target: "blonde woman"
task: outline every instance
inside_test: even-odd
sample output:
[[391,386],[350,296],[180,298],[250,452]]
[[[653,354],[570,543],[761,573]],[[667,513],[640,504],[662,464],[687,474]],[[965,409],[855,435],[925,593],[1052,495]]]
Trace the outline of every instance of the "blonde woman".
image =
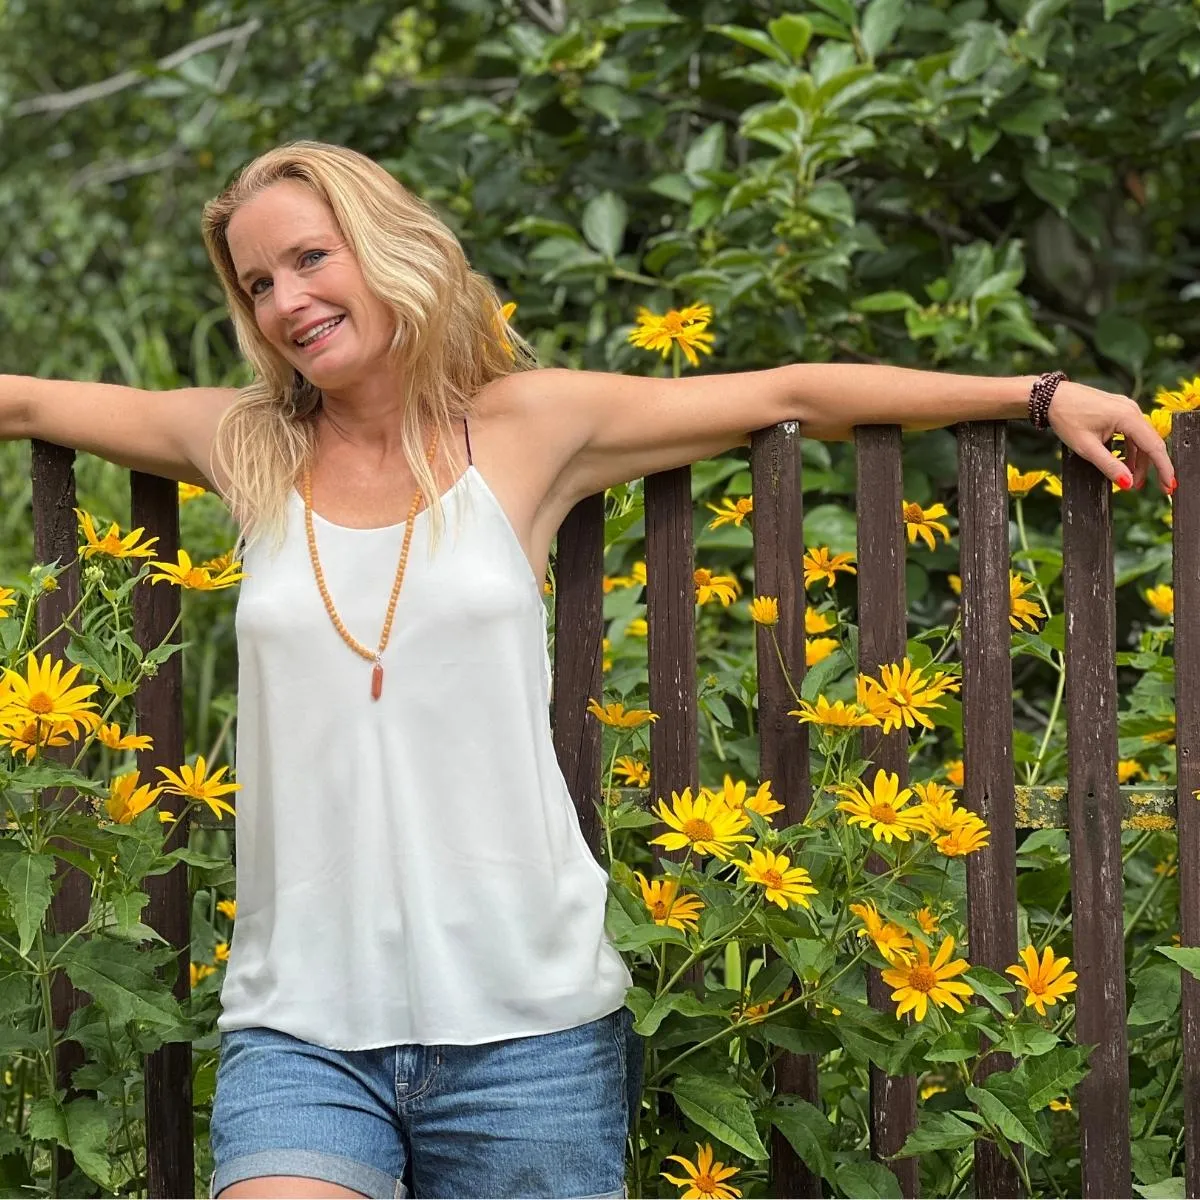
[[[0,376],[0,437],[45,439],[162,476],[214,488],[227,499],[244,533],[246,574],[236,611],[239,652],[237,923],[222,998],[222,1052],[212,1124],[213,1196],[622,1196],[629,1093],[637,1094],[637,1046],[623,1002],[631,977],[604,933],[605,873],[588,852],[551,745],[541,585],[554,533],[574,503],[600,489],[744,445],[751,431],[793,419],[812,437],[843,437],[858,423],[898,422],[913,428],[1030,414],[1116,482],[1140,487],[1152,463],[1164,488],[1175,487],[1165,446],[1133,401],[1059,378],[982,378],[859,365],[789,365],[759,372],[671,380],[532,368],[530,351],[500,317],[500,300],[438,217],[369,159],[339,146],[297,142],[260,156],[204,211],[203,233],[256,381],[243,391],[189,388],[161,395],[124,387]],[[1126,461],[1112,459],[1104,440],[1125,435]]]

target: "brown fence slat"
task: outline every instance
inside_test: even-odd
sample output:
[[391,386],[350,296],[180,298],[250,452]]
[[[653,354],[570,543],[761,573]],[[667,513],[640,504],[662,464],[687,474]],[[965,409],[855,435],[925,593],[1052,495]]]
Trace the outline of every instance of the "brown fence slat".
[[[191,1044],[175,1041],[148,1055],[145,1066],[145,1094],[148,1192],[153,1198],[193,1195],[195,1179]],[[135,698],[138,732],[153,738],[153,749],[137,754],[143,780],[157,778],[155,766],[177,768],[184,758],[182,703],[182,656],[177,652],[141,684]],[[148,924],[179,950],[173,993],[182,1002],[190,993],[190,902],[187,866],[180,863],[169,873],[147,878]],[[157,555],[173,561],[179,546],[178,491],[176,482],[132,471],[130,479],[133,524],[158,535]],[[133,594],[134,638],[144,651],[158,645],[166,638],[180,612],[180,589],[140,586]],[[188,845],[188,821],[177,824],[164,848],[171,850]],[[169,640],[182,641],[181,631],[176,629]]]
[[[798,422],[789,422],[752,435],[751,464],[754,506],[754,593],[779,598],[779,622],[773,632],[797,689],[805,671],[805,591],[803,585],[803,522],[800,455],[801,439]],[[796,705],[782,672],[771,628],[756,627],[760,779],[770,779],[774,798],[785,807],[781,824],[792,825],[803,819],[811,803],[808,728],[787,714]],[[811,1171],[777,1128],[772,1130],[771,1148],[773,1190],[776,1195],[792,1197],[820,1197],[821,1178]],[[817,1056],[784,1052],[778,1061],[775,1074],[776,1093],[794,1095],[818,1105]]]
[[1079,975],[1076,1003],[1076,1038],[1080,1044],[1093,1044],[1089,1073],[1078,1088],[1084,1197],[1130,1195],[1129,1080],[1127,1056],[1120,802],[1116,770],[1117,754],[1115,604],[1110,483],[1086,461],[1064,449],[1063,539],[1066,616],[1066,675],[1068,778],[1074,965]]
[[553,738],[559,763],[575,805],[584,837],[598,858],[602,831],[596,806],[600,799],[602,726],[586,712],[589,697],[602,702],[602,654],[603,620],[602,603],[604,494],[596,494],[577,503],[560,527],[557,540],[554,607]]
[[[899,426],[874,426],[855,429],[858,486],[856,491],[858,554],[859,672],[877,674],[880,665],[903,660],[907,639],[904,532],[902,517],[902,465],[901,434]],[[881,1159],[898,1152],[916,1123],[916,1080],[913,1076],[892,1077],[871,1066],[871,1141],[873,1154]],[[908,780],[907,732],[903,726],[884,737],[863,736],[864,756],[872,760],[871,779],[876,767],[898,774],[902,784]],[[918,1194],[918,1159],[911,1157],[887,1163],[897,1177],[906,1198]],[[872,1006],[882,1011],[893,1011],[889,988],[875,969],[869,970],[868,995]],[[872,855],[871,869],[877,869],[882,860]]]
[[[1017,958],[1014,772],[1012,754],[1012,707],[1003,700],[1012,693],[1009,611],[1008,501],[1005,468],[1005,425],[1000,422],[964,424],[958,428],[959,525],[962,591],[964,798],[966,806],[986,820],[990,833],[989,845],[966,860],[970,961],[1000,973]],[[975,1147],[975,1193],[980,1196],[1009,1197],[1021,1195],[1019,1173],[994,1143],[979,1140]],[[993,1053],[981,1065],[976,1084],[995,1071],[1012,1069],[1011,1056]]]
[[[73,451],[37,440],[32,442],[31,470],[34,528],[34,555],[38,564],[74,564],[78,553],[77,521],[73,510],[76,504]],[[50,926],[56,934],[66,934],[84,925],[89,915],[91,887],[87,874],[57,859],[55,874],[55,892],[50,911]],[[58,577],[56,590],[36,597],[36,627],[40,638],[59,625],[80,600],[78,565],[72,565]],[[52,1017],[56,1031],[65,1030],[73,1012],[91,1002],[91,994],[74,988],[65,972],[55,972],[51,980]],[[74,1041],[61,1041],[57,1047],[56,1067],[58,1086],[68,1089],[68,1097],[80,1094],[71,1088],[71,1076],[84,1062],[83,1046]],[[74,1169],[74,1158],[67,1149],[56,1147],[57,1176],[60,1182]],[[53,637],[42,652],[64,659],[69,636],[62,631]],[[46,757],[69,762],[74,756],[70,748],[47,748]],[[76,798],[73,790],[61,789],[51,803],[68,805]]]
[[[1176,617],[1175,626],[1176,733],[1178,810],[1178,853],[1180,892],[1181,945],[1200,946],[1200,812],[1191,797],[1200,787],[1200,628],[1194,616],[1200,609],[1200,487],[1196,486],[1200,463],[1200,413],[1176,413],[1173,422],[1172,455],[1180,485],[1175,498],[1173,518],[1173,579]],[[1200,981],[1181,970],[1186,1195],[1200,1197]]]

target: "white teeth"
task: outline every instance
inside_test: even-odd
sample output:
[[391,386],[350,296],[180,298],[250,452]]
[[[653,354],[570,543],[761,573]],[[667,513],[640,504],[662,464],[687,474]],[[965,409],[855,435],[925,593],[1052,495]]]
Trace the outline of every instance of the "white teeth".
[[296,340],[298,345],[303,346],[307,345],[340,322],[343,318],[339,317],[329,320],[316,327],[302,338]]

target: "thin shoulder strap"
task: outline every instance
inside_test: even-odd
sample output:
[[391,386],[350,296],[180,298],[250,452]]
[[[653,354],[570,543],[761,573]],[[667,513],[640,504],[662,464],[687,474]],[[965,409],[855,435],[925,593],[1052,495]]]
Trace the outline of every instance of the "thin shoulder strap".
[[469,465],[473,465],[473,461],[470,440],[469,429],[466,418],[463,419],[466,447]]

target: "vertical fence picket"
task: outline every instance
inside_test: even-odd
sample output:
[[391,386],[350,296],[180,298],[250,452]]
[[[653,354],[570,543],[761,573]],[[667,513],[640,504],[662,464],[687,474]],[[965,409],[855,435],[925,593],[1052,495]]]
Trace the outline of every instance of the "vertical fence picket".
[[[148,1194],[153,1197],[189,1196],[194,1188],[194,1135],[192,1105],[192,1054],[190,1042],[170,1042],[148,1056],[145,1065],[145,1096]],[[156,778],[155,766],[175,768],[183,761],[182,656],[177,652],[141,683],[135,698],[138,732],[152,737],[152,749],[138,753],[138,765],[144,779]],[[190,902],[187,865],[180,863],[167,873],[147,878],[148,923],[178,950],[174,995],[183,1002],[190,994]],[[156,551],[159,557],[173,561],[179,546],[178,491],[176,482],[132,471],[130,475],[132,524],[158,536]],[[167,639],[182,641],[181,631],[171,629],[180,616],[180,590],[174,587],[140,586],[133,594],[134,638],[145,652]],[[181,819],[163,848],[169,851],[189,844],[189,822]]]
[[[859,642],[859,671],[878,675],[880,665],[902,661],[907,649],[907,626],[902,491],[901,433],[898,426],[873,426],[856,428]],[[898,1152],[916,1122],[916,1081],[912,1076],[892,1077],[871,1066],[871,1149],[878,1159]],[[902,785],[908,781],[907,734],[903,726],[886,736],[871,738],[872,731],[864,731],[864,754],[873,764],[867,776],[873,780],[875,767],[898,774]],[[906,1197],[916,1196],[918,1187],[918,1160],[911,1157],[889,1163]],[[892,1012],[891,990],[873,968],[868,978],[868,995],[873,1008]]]
[[[1012,668],[1010,655],[1008,509],[1004,423],[963,424],[958,430],[959,523],[962,589],[963,725],[966,806],[986,820],[990,833],[989,845],[966,859],[970,962],[1000,973],[1017,958],[1014,782],[1012,710],[1006,699],[1012,693]],[[975,1194],[1000,1198],[1020,1195],[1020,1179],[1015,1166],[993,1143],[980,1141],[975,1146]],[[1012,1068],[1010,1055],[991,1054],[981,1065],[976,1084],[993,1072]]]
[[1085,460],[1064,450],[1063,541],[1064,561],[1068,784],[1074,964],[1079,976],[1076,1003],[1076,1040],[1093,1046],[1089,1073],[1078,1088],[1080,1119],[1083,1195],[1089,1197],[1130,1195],[1129,1076],[1127,1056],[1120,798],[1116,770],[1117,754],[1115,604],[1110,483]]
[[[79,602],[79,574],[77,564],[77,522],[74,513],[76,502],[73,451],[35,440],[32,444],[31,470],[34,526],[34,553],[37,563],[68,566],[58,578],[56,589],[36,597],[36,627],[41,638],[57,627]],[[89,915],[91,888],[88,875],[58,859],[55,874],[56,891],[50,908],[50,927],[57,936],[70,933],[84,925]],[[51,1005],[54,1028],[47,1036],[65,1030],[73,1012],[91,1002],[91,995],[74,987],[65,972],[56,971],[51,978]],[[72,1095],[71,1076],[84,1062],[84,1049],[78,1042],[63,1040],[56,1047],[57,1084]],[[75,1166],[73,1156],[64,1147],[55,1147],[58,1177],[61,1183]],[[59,631],[46,643],[43,652],[64,659],[69,634]],[[66,806],[75,799],[74,791],[60,788],[50,800],[44,791],[43,802]],[[74,754],[68,749],[46,748],[45,757],[69,762]]]
[[[1200,412],[1174,414],[1172,454],[1180,485],[1175,499],[1173,517],[1173,578],[1176,616],[1174,637],[1176,705],[1178,868],[1180,884],[1181,945],[1200,946],[1200,809],[1192,796],[1200,789],[1200,628],[1194,616],[1200,609],[1200,490],[1196,482],[1200,464]],[[1200,981],[1182,970],[1182,1017],[1186,1196],[1200,1197]]]
[[554,608],[553,735],[558,760],[578,813],[583,835],[598,858],[601,830],[596,806],[600,798],[602,727],[586,712],[589,698],[601,700],[603,615],[602,602],[604,497],[599,493],[577,503],[560,528],[557,541]]
[[[785,807],[781,824],[792,825],[801,821],[812,804],[807,727],[787,714],[795,705],[783,673],[775,645],[776,637],[787,669],[798,687],[805,670],[805,593],[803,585],[802,493],[800,479],[800,436],[798,423],[791,422],[753,434],[751,456],[754,508],[754,573],[756,594],[777,596],[779,604],[779,624],[773,629],[756,626],[760,778],[771,780],[773,796]],[[794,1197],[820,1197],[821,1183],[777,1129],[772,1131],[772,1176],[775,1195]],[[816,1056],[783,1053],[775,1071],[776,1093],[795,1095],[816,1105],[819,1100]]]

